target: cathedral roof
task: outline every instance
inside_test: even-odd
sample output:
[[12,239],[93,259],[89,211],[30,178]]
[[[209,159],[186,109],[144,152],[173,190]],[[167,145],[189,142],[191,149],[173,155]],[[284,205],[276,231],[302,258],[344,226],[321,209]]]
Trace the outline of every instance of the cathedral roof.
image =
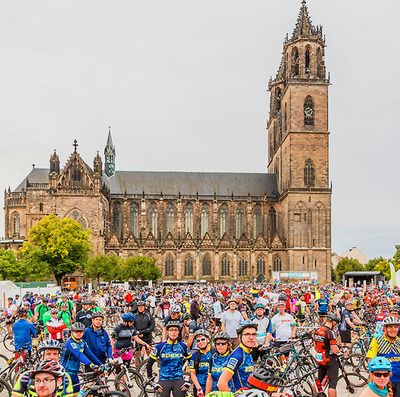
[[292,41],[301,37],[307,37],[311,36],[318,35],[322,38],[322,26],[317,27],[312,25],[312,22],[309,16],[308,11],[307,5],[305,0],[303,0],[297,22],[292,35]]
[[48,183],[49,173],[49,169],[41,168],[35,168],[31,170],[31,171],[18,186],[14,191],[15,192],[22,192],[22,189],[26,189],[26,184],[27,180],[31,183],[37,183],[44,184]]
[[211,196],[215,195],[220,196],[241,196],[260,196],[275,197],[278,193],[276,174],[256,173],[229,173],[207,172],[203,173],[197,172],[163,172],[118,171],[111,177],[103,176],[103,181],[110,189],[111,195],[116,194],[143,194],[141,193],[158,195],[162,192],[163,195],[190,195]]

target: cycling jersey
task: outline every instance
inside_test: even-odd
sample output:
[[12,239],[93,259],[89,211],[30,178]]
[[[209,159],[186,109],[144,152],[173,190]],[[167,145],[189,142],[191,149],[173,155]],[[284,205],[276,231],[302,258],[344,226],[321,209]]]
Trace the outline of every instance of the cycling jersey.
[[92,325],[92,314],[93,314],[91,310],[83,311],[85,310],[79,310],[81,311],[77,312],[75,321],[78,322],[80,322],[84,324],[86,329]]
[[67,309],[72,315],[73,310],[74,306],[73,308],[73,303],[69,300],[65,301],[65,302],[61,299],[58,303],[57,305],[60,309],[63,303],[65,303],[67,304]]
[[78,340],[72,337],[65,343],[64,349],[63,349],[60,362],[68,373],[77,374],[80,368],[80,364],[81,362],[87,365],[93,364],[101,366],[102,364],[98,359],[91,351],[88,346],[86,342],[82,339]]
[[83,338],[86,342],[93,353],[102,363],[105,363],[107,358],[112,358],[112,350],[110,338],[107,332],[102,328],[96,331],[94,330],[93,326],[85,329],[84,333]]
[[[194,351],[189,364],[189,371],[195,372],[200,385],[203,391],[205,392],[207,379],[209,371],[210,360],[212,356],[212,353],[210,349],[205,353],[201,352],[198,350]],[[198,361],[197,357],[200,353],[200,360],[198,363],[198,368],[196,368],[197,361]]]
[[[230,351],[227,351],[224,355],[216,354],[212,355],[212,356],[209,361],[209,370],[208,374],[212,376],[211,377],[213,381],[212,391],[218,391],[218,386],[217,388],[218,381],[230,357]],[[232,389],[233,391],[233,383],[231,379],[228,385],[231,391]]]
[[112,339],[116,339],[116,341],[114,345],[114,349],[116,350],[120,350],[124,348],[131,348],[132,346],[132,337],[136,335],[137,335],[137,333],[136,329],[133,325],[131,326],[124,324],[118,324],[114,329],[111,335]]
[[250,353],[251,349],[247,348],[241,343],[233,352],[230,356],[228,362],[224,368],[232,374],[233,391],[243,388],[248,387],[247,381],[249,376],[253,372],[254,368],[253,359]]
[[27,344],[28,344],[27,350],[30,351],[32,348],[32,337],[36,339],[36,330],[34,325],[30,322],[24,319],[21,319],[14,323],[13,327],[14,337],[14,346],[15,350],[22,348]]
[[349,331],[353,328],[347,323],[346,319],[348,319],[352,322],[354,318],[353,314],[348,309],[344,308],[341,314],[340,327],[339,326],[340,331]]
[[376,327],[374,335],[373,335],[375,338],[379,337],[383,335],[383,322],[385,318],[389,316],[389,313],[385,311],[381,311],[383,312],[378,313],[375,318],[376,323]]
[[260,319],[256,316],[253,316],[250,321],[256,324],[257,324],[257,342],[260,346],[264,344],[266,339],[267,333],[271,333],[271,335],[273,331],[272,326],[272,322],[268,317],[264,316],[263,315]]
[[[18,396],[37,397],[37,393],[34,389],[32,380],[30,379],[31,371],[28,371],[21,374],[18,378],[12,390],[12,394]],[[63,382],[59,387],[55,397],[65,397],[73,395],[73,387],[71,379],[69,374],[65,374]]]
[[318,310],[319,314],[327,314],[328,310],[329,303],[328,299],[324,298],[325,299],[319,299],[315,302],[318,304]]
[[149,356],[155,360],[160,359],[160,369],[159,380],[166,380],[183,379],[183,364],[185,359],[188,360],[191,358],[191,354],[186,344],[178,341],[173,342],[169,340],[168,341],[157,344]]
[[336,355],[331,352],[331,346],[337,344],[336,339],[331,329],[325,326],[321,326],[318,330],[314,332],[314,337],[315,347],[317,352],[316,357],[316,361],[320,364],[325,365],[329,362],[336,360]]
[[36,307],[35,312],[39,313],[38,314],[38,320],[39,322],[43,322],[43,315],[47,312],[49,311],[49,307],[47,305],[41,304]]

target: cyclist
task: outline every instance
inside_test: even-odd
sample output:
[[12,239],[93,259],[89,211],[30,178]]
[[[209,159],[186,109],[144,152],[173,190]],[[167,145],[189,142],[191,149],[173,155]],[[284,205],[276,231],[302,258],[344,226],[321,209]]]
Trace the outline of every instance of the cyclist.
[[50,311],[51,319],[47,321],[46,326],[46,328],[49,333],[51,337],[51,339],[58,340],[61,344],[63,341],[63,330],[67,328],[67,326],[62,319],[58,318],[58,309],[53,307]]
[[92,325],[84,330],[83,337],[93,354],[98,358],[98,360],[104,364],[106,363],[107,359],[112,359],[112,350],[111,341],[107,331],[104,330],[103,326],[104,314],[97,312],[92,314]]
[[9,297],[8,300],[8,305],[6,310],[2,317],[2,318],[6,320],[6,327],[9,334],[12,330],[12,325],[17,315],[17,307],[13,302],[13,298]]
[[392,373],[391,380],[395,397],[400,397],[400,363],[399,359],[400,355],[400,339],[397,335],[399,331],[400,320],[393,316],[389,316],[383,320],[383,335],[372,339],[366,358],[369,360],[375,357],[384,357],[388,359],[392,366]]
[[67,328],[71,328],[72,322],[72,316],[69,310],[68,309],[68,302],[62,302],[60,306],[61,310],[58,314],[58,318],[62,320],[67,326]]
[[231,339],[232,348],[236,348],[239,342],[239,340],[236,331],[237,327],[242,323],[243,319],[242,315],[237,309],[237,303],[235,298],[231,297],[228,301],[228,310],[224,311],[221,318],[221,331],[226,332],[230,335]]
[[196,343],[194,339],[194,335],[195,333],[199,328],[199,327],[196,321],[192,320],[190,313],[184,313],[181,318],[183,329],[182,334],[183,330],[187,336],[186,344],[189,348],[190,349],[195,349],[196,347]]
[[305,295],[306,294],[302,293],[300,295],[300,300],[295,304],[296,310],[296,318],[300,324],[304,323],[306,315],[306,311],[309,315],[310,314],[310,310],[308,309],[307,304],[305,299]]
[[254,368],[253,359],[250,353],[256,343],[257,331],[257,325],[248,321],[243,321],[238,327],[236,331],[240,342],[239,346],[233,351],[229,358],[228,362],[224,368],[217,385],[219,390],[225,392],[231,391],[229,385],[229,383],[232,379],[234,391],[247,387],[247,380]]
[[32,347],[32,338],[36,338],[36,331],[35,327],[31,322],[27,321],[27,312],[24,307],[20,307],[17,311],[17,315],[20,319],[13,324],[14,342],[14,346],[15,350],[23,348],[27,345],[27,350],[29,354]]
[[66,309],[70,314],[72,318],[75,316],[74,307],[73,303],[69,300],[68,299],[67,294],[63,293],[61,296],[61,298],[58,302],[57,306],[60,308],[61,308],[63,304],[65,304],[67,305],[67,309]]
[[152,368],[155,361],[160,360],[159,383],[154,385],[154,390],[159,393],[159,397],[169,397],[172,391],[174,397],[185,397],[185,393],[189,389],[191,384],[183,379],[183,368],[184,360],[188,360],[191,358],[191,354],[186,344],[178,341],[178,336],[180,332],[181,324],[177,321],[171,321],[166,325],[167,333],[167,341],[157,344],[150,355],[147,365],[147,374],[150,379],[152,376]]
[[[164,321],[164,325],[162,333],[162,341],[166,341],[167,336],[166,327],[168,323],[168,322],[172,321],[174,322],[178,321],[179,322],[180,311],[180,307],[178,306],[172,306],[170,310],[170,314],[166,317]],[[182,327],[180,327],[180,333],[178,337],[178,341],[182,341]]]
[[285,312],[286,302],[282,301],[279,301],[276,306],[277,306],[278,313],[271,319],[273,328],[276,334],[274,344],[279,347],[283,345],[288,343],[289,339],[293,339],[296,334],[296,323],[293,317],[289,314]]
[[376,315],[375,320],[376,324],[376,328],[375,332],[374,337],[378,337],[383,335],[383,320],[389,316],[389,308],[390,306],[388,301],[385,300],[381,302],[381,308],[380,312]]
[[316,350],[316,360],[319,365],[318,374],[318,380],[321,382],[327,374],[329,383],[328,390],[328,397],[336,397],[337,395],[336,387],[338,378],[339,368],[337,354],[339,351],[334,333],[335,328],[340,322],[339,317],[334,313],[328,313],[324,325],[314,332],[314,346]]
[[47,311],[48,313],[49,309],[48,305],[49,299],[45,297],[42,299],[42,303],[37,306],[36,305],[35,312],[37,320],[40,325],[43,325],[43,316]]
[[206,388],[207,378],[208,377],[210,360],[215,350],[210,348],[210,341],[211,337],[208,331],[200,329],[195,332],[194,336],[197,346],[199,350],[194,351],[190,360],[189,366],[189,370],[192,382],[194,386],[194,395],[200,397],[204,397]]
[[[341,313],[340,326],[340,336],[344,347],[350,347],[352,342],[352,337],[351,330],[355,330],[357,329],[356,325],[361,325],[362,321],[359,318],[354,312],[354,307],[353,302],[349,300],[345,302],[345,307]],[[348,348],[344,355],[347,357],[349,353],[349,349]]]
[[256,316],[252,317],[250,320],[258,326],[257,331],[257,342],[251,353],[254,361],[258,359],[260,355],[259,349],[264,347],[264,348],[268,346],[270,341],[272,338],[272,334],[273,330],[272,327],[272,323],[270,319],[264,315],[265,311],[265,307],[262,303],[255,304],[255,310]]
[[360,397],[370,397],[387,396],[392,397],[394,396],[392,385],[389,379],[390,374],[391,376],[392,367],[391,363],[384,357],[375,357],[369,362],[368,367],[369,372],[371,381],[368,385],[368,389],[365,389],[360,395]]
[[[231,352],[231,348],[230,337],[228,333],[222,332],[218,332],[214,337],[215,352],[212,356],[209,363],[209,369],[206,386],[206,395],[212,391],[218,391],[217,384],[222,372],[228,361]],[[234,388],[231,380],[228,385],[231,391]]]
[[72,335],[66,342],[61,357],[61,362],[66,372],[70,375],[73,385],[74,393],[78,393],[80,389],[79,379],[77,374],[80,368],[80,364],[82,363],[94,370],[96,370],[98,366],[102,365],[101,361],[97,358],[89,348],[86,342],[82,339],[85,328],[84,324],[77,322],[71,326]]
[[[149,345],[152,343],[152,333],[155,328],[155,319],[150,313],[146,311],[146,305],[144,301],[138,301],[137,303],[138,311],[134,319],[134,325],[138,333],[140,338]],[[150,351],[147,352],[150,353]]]
[[84,324],[86,328],[90,327],[92,323],[92,320],[91,320],[93,312],[90,309],[90,301],[86,300],[82,302],[82,310],[78,311],[76,315],[76,322],[79,322]]
[[328,308],[331,312],[332,310],[332,309],[328,298],[325,297],[325,293],[321,291],[320,296],[320,297],[315,303],[315,309],[318,313],[321,321],[322,322],[327,315],[328,311]]
[[155,316],[157,316],[160,311],[161,313],[161,318],[166,319],[164,318],[168,317],[169,310],[171,306],[169,301],[169,297],[167,295],[163,297],[163,302],[162,302],[158,305],[156,309]]

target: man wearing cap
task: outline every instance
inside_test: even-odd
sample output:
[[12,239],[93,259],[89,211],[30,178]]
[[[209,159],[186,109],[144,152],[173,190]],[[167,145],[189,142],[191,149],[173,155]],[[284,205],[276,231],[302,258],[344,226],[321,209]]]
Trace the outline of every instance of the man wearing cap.
[[86,300],[82,302],[82,310],[78,311],[76,315],[76,322],[80,322],[84,324],[86,328],[90,327],[92,324],[92,316],[93,312],[89,309],[90,305],[90,301]]
[[296,332],[296,323],[293,317],[289,314],[285,312],[286,302],[280,300],[277,305],[277,309],[278,313],[271,319],[273,328],[276,332],[275,343],[276,345],[280,346],[287,343],[291,339],[295,338]]
[[138,336],[145,342],[150,345],[152,342],[152,333],[155,327],[155,321],[153,317],[150,313],[145,310],[146,309],[145,302],[139,300],[137,303],[138,308],[138,312],[135,316],[134,325],[139,334]]
[[58,309],[53,307],[50,311],[51,319],[48,320],[46,324],[46,328],[49,333],[51,337],[51,339],[57,340],[58,342],[63,343],[63,330],[67,328],[67,326],[61,318],[58,318]]
[[[349,300],[345,302],[345,307],[341,313],[340,324],[339,331],[340,329],[340,335],[343,346],[350,347],[352,342],[352,337],[351,330],[356,331],[356,325],[361,325],[362,323],[358,316],[354,313],[354,309],[353,302]],[[349,356],[349,350],[345,352],[345,356]]]
[[224,312],[221,317],[221,331],[228,333],[231,339],[231,342],[233,349],[236,348],[239,342],[236,330],[238,326],[243,320],[241,313],[237,309],[237,304],[235,299],[232,296],[228,301],[228,310]]
[[82,339],[85,340],[89,348],[96,357],[104,364],[106,363],[107,359],[112,359],[112,350],[111,341],[109,336],[107,332],[103,327],[104,315],[98,312],[94,312],[92,316],[92,325],[85,329]]

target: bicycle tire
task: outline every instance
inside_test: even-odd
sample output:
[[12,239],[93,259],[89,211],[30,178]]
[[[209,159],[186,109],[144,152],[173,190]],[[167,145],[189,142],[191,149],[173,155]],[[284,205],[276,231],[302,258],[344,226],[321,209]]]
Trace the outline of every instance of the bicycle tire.
[[10,352],[14,352],[15,351],[14,344],[14,339],[12,334],[11,333],[7,333],[4,337],[3,342],[4,347]]
[[127,385],[129,388],[134,387],[135,383],[139,389],[140,388],[141,388],[144,382],[144,378],[143,377],[138,371],[131,367],[129,367],[128,370],[132,383],[132,386],[127,383],[123,378],[125,375],[125,371],[121,371],[116,377],[115,380],[121,382],[125,385]]
[[355,354],[364,355],[365,353],[365,349],[364,345],[363,345],[357,340],[353,342],[350,347],[350,354]]
[[5,379],[1,378],[0,379],[0,392],[1,396],[3,396],[10,397],[12,393],[12,389],[10,385]]
[[128,396],[124,393],[119,391],[104,391],[104,392],[97,393],[99,397],[126,397]]
[[348,381],[347,383],[345,378],[343,374],[338,377],[338,385],[343,387],[346,391],[353,395],[358,396],[356,395],[362,394],[361,393],[363,389],[362,388],[368,383],[367,379],[363,376],[359,374],[355,373],[346,373],[346,376]]
[[[148,380],[147,371],[147,365],[148,359],[144,359],[139,365],[136,370],[141,375],[145,382]],[[160,370],[160,363],[161,362],[157,361],[153,364],[153,371],[152,375],[156,376],[158,377]],[[153,394],[155,393],[152,387],[153,386],[148,385],[145,389],[146,394]],[[154,366],[156,366],[156,369],[154,369]]]

